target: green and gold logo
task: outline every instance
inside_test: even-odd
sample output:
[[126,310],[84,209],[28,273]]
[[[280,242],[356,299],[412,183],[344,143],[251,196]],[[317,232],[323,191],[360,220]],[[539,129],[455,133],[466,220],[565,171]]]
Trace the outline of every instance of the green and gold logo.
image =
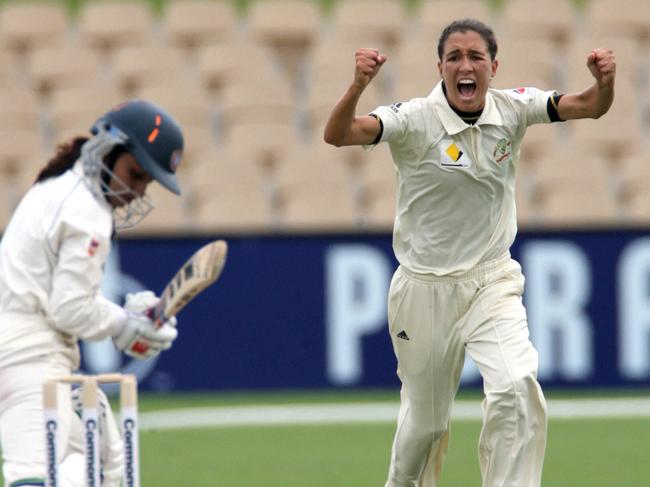
[[493,154],[493,158],[498,164],[511,155],[511,148],[512,142],[506,139],[507,138],[503,138],[498,141],[496,145]]

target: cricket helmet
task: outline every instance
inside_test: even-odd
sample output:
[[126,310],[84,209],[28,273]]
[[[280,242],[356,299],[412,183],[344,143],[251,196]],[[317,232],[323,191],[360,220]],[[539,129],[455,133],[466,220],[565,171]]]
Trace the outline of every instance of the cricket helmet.
[[143,100],[131,100],[115,107],[97,120],[90,131],[96,136],[101,130],[119,135],[126,150],[133,155],[140,166],[155,180],[175,194],[180,194],[180,187],[175,173],[181,161],[183,148],[183,136],[180,126],[172,116],[162,108],[153,103]]

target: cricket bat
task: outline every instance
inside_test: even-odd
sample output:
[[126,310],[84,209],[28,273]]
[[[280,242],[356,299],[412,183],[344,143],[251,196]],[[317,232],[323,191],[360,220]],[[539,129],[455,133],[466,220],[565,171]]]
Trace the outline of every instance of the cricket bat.
[[159,303],[148,311],[148,315],[154,322],[156,327],[160,327],[166,320],[180,312],[196,295],[204,290],[218,279],[225,265],[228,248],[227,243],[223,240],[217,240],[203,246],[192,255],[175,274],[161,293]]

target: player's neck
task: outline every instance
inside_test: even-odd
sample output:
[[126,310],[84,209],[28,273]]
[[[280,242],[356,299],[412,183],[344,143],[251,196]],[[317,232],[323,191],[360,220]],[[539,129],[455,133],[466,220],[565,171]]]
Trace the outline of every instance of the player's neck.
[[450,107],[463,121],[469,125],[474,125],[482,113],[483,109],[473,112],[468,112],[460,110],[453,106],[448,100],[446,87],[444,81],[442,83],[442,89],[446,99]]

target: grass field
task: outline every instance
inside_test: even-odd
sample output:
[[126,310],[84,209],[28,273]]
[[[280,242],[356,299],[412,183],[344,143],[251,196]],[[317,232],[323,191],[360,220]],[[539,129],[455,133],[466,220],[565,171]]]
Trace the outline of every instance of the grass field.
[[[385,481],[394,426],[393,420],[373,423],[206,427],[187,429],[147,429],[141,432],[142,486],[147,487],[308,487],[382,487]],[[543,483],[544,487],[644,487],[650,485],[650,464],[647,460],[650,416],[637,418],[551,419]],[[143,417],[149,412],[183,408],[301,404],[305,405],[396,402],[397,392],[364,393],[294,393],[143,396],[140,404]],[[479,487],[480,479],[476,450],[480,420],[455,420],[452,425],[450,450],[443,474],[442,487]],[[478,393],[461,395],[463,403],[478,403]],[[575,393],[550,394],[551,399],[575,397]]]
[[[393,425],[377,424],[373,425],[333,425],[290,427],[248,427],[144,433],[141,438],[144,486],[258,487],[381,487],[385,483]],[[547,487],[640,487],[647,486],[650,478],[650,466],[647,461],[648,441],[650,426],[649,420],[612,419],[598,420],[551,421],[543,485]],[[481,486],[476,452],[476,445],[480,424],[477,420],[454,423],[449,455],[443,473],[442,486],[459,487]]]

